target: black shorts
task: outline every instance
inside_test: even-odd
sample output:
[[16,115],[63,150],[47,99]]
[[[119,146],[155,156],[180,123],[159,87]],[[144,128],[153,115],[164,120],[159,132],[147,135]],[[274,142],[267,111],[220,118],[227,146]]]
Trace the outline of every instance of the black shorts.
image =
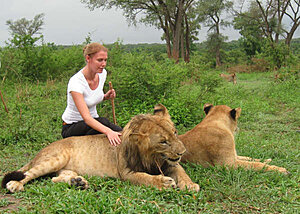
[[[73,136],[79,136],[90,135],[101,134],[101,132],[99,132],[93,129],[89,126],[83,121],[80,121],[75,123],[63,125],[62,130],[62,137],[65,138]],[[103,117],[98,117],[100,118],[95,118],[96,120],[105,126],[113,130],[118,132],[122,131],[122,128],[110,122],[107,118]]]

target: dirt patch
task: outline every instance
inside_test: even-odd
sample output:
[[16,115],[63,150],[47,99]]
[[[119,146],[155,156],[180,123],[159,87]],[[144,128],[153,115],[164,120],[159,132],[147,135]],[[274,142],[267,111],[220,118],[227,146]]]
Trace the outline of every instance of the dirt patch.
[[13,212],[18,211],[18,207],[22,206],[21,205],[22,199],[15,198],[14,196],[7,194],[3,195],[0,195],[0,214],[2,211]]

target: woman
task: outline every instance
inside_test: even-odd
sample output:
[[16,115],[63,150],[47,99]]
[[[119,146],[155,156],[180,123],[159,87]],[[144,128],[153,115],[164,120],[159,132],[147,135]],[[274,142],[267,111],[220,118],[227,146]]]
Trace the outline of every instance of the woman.
[[116,146],[121,143],[120,137],[122,128],[110,122],[107,118],[99,117],[96,109],[96,105],[104,100],[112,99],[116,97],[114,89],[110,90],[104,95],[103,88],[107,73],[105,69],[108,56],[107,54],[108,50],[102,45],[98,43],[90,43],[82,50],[86,61],[86,66],[69,79],[67,93],[67,106],[62,116],[63,122],[62,134],[63,138],[74,136],[90,135],[102,133],[107,135],[110,143],[114,146]]

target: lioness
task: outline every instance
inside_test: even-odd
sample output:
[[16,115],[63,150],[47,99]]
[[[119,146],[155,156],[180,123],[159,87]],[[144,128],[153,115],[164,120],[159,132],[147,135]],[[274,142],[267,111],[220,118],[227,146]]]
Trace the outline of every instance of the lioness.
[[229,82],[233,82],[233,84],[234,84],[238,83],[236,81],[236,74],[235,73],[233,74],[227,74],[229,75],[225,74],[221,73],[223,74],[220,74],[220,78],[221,77]]
[[177,136],[176,131],[166,108],[162,105],[158,105],[156,111],[153,116],[149,114],[135,116],[124,128],[122,136],[122,143],[117,147],[111,146],[105,135],[95,135],[66,138],[52,143],[40,151],[33,160],[15,172],[9,173],[2,179],[2,187],[7,189],[11,192],[21,191],[25,188],[22,186],[32,179],[51,173],[57,172],[57,177],[52,178],[52,182],[66,182],[72,185],[78,186],[84,189],[88,187],[88,183],[84,178],[78,175],[85,175],[106,176],[128,180],[134,184],[155,186],[159,189],[173,187],[199,191],[199,185],[192,182],[179,163],[183,154],[186,150],[184,146]]
[[259,160],[237,155],[235,147],[234,133],[237,128],[237,120],[241,113],[241,108],[232,109],[225,105],[214,106],[210,104],[204,104],[204,111],[206,115],[202,122],[191,130],[182,135],[179,135],[179,139],[183,142],[187,150],[187,151],[182,158],[182,162],[190,162],[199,164],[205,167],[212,165],[225,165],[235,167],[233,168],[242,167],[248,169],[262,170],[263,169],[267,171],[278,171],[286,174],[288,173],[286,169],[265,163],[259,162]]

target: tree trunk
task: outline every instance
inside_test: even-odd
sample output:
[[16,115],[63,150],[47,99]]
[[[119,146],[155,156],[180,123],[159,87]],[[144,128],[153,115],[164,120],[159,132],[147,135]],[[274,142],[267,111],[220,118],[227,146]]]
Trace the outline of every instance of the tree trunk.
[[181,48],[180,46],[181,58],[184,59],[185,57],[185,52],[184,37],[184,32],[183,27],[180,35],[180,44]]
[[176,62],[177,63],[179,62],[179,58],[180,42],[180,37],[182,24],[183,16],[183,10],[184,0],[179,0],[178,8],[175,20],[175,28],[173,32],[173,46],[172,57]]
[[291,41],[295,32],[299,26],[300,24],[300,22],[296,23],[294,23],[291,29],[287,34],[287,36],[285,40],[285,44],[289,46],[290,46]]
[[216,24],[216,31],[218,42],[217,40],[216,51],[216,67],[217,67],[221,66],[221,62],[220,49],[220,35],[219,22],[219,18]]
[[186,27],[185,38],[185,43],[186,47],[184,48],[186,48],[184,60],[186,62],[190,62],[190,37],[189,39],[190,32],[189,25],[186,13],[185,16],[185,23]]
[[171,58],[171,44],[170,35],[169,28],[166,20],[166,24],[167,28],[166,26],[164,30],[166,36],[165,41],[166,39],[167,51],[168,58]]

